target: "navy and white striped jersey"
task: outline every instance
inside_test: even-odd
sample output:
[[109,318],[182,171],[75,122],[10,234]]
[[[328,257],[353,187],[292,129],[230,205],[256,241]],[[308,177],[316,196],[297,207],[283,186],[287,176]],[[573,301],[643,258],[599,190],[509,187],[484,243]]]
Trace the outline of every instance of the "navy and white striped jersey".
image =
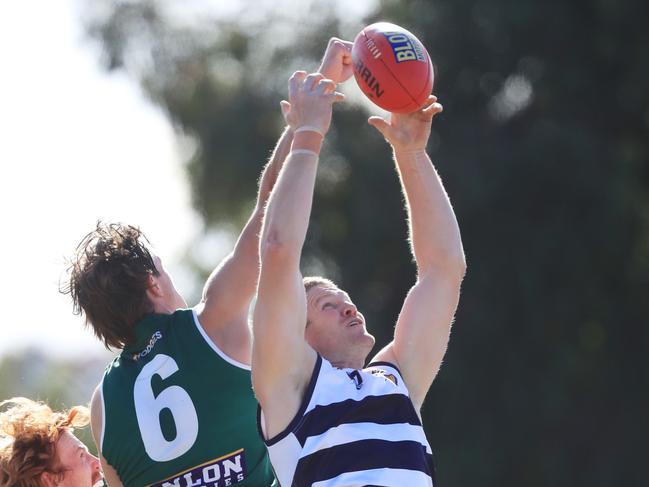
[[[273,438],[265,440],[273,467],[282,487],[341,487],[370,486],[408,487],[433,486],[434,471],[432,452],[417,414],[398,370],[394,365],[383,362],[374,363],[362,370],[336,368],[318,355],[312,378],[299,411],[285,430]],[[260,409],[258,425],[263,438],[263,413]]]

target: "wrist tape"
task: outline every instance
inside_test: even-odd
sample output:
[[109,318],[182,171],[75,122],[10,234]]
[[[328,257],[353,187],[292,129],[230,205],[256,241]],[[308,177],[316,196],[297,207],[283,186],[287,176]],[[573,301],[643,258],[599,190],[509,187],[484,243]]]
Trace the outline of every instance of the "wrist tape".
[[315,126],[309,125],[304,125],[299,127],[294,130],[294,134],[296,134],[302,132],[314,132],[318,134],[323,137],[324,137],[324,135],[321,130],[321,129]]
[[317,157],[315,158],[320,157],[318,153],[312,150],[306,149],[294,149],[290,151],[290,154],[295,155],[309,155]]

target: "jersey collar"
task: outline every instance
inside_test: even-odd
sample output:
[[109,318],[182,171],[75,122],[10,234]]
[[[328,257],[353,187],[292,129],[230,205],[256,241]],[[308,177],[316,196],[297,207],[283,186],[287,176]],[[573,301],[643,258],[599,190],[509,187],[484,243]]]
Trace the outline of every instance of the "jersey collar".
[[129,356],[135,355],[145,349],[154,338],[156,331],[159,331],[163,324],[169,320],[172,315],[166,314],[148,314],[138,322],[135,325],[135,341],[123,348],[123,354]]

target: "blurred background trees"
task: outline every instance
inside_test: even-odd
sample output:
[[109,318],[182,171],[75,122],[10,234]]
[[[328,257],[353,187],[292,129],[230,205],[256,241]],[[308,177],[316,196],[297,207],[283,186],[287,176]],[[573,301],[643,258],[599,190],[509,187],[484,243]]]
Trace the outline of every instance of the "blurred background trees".
[[[469,267],[447,357],[423,411],[425,426],[435,454],[440,486],[489,485],[645,485],[641,466],[648,432],[649,213],[649,6],[646,2],[493,0],[342,2],[229,2],[208,8],[197,2],[95,0],[87,5],[84,22],[89,36],[100,44],[105,69],[125,71],[141,84],[144,94],[167,112],[185,146],[194,203],[211,231],[238,230],[252,207],[258,175],[283,127],[278,104],[285,95],[287,78],[296,69],[315,70],[329,36],[352,39],[362,26],[377,20],[389,20],[413,31],[428,48],[437,68],[435,91],[446,110],[435,121],[429,151],[444,181],[460,222]],[[347,88],[349,103],[337,108],[322,159],[311,226],[303,258],[303,272],[330,276],[351,293],[381,345],[388,340],[405,294],[416,276],[408,249],[402,200],[387,146],[366,122],[367,106],[353,86]]]

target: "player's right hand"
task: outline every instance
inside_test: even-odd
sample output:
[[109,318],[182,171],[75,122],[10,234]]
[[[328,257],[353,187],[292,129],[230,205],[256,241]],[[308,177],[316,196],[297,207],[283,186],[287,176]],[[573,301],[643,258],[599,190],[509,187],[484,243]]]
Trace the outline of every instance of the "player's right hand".
[[430,95],[422,107],[417,111],[410,113],[403,114],[397,113],[391,113],[389,122],[378,116],[373,116],[368,119],[368,123],[374,127],[383,135],[387,142],[391,144],[395,151],[408,151],[425,150],[431,130],[431,123],[434,116],[443,111],[443,107],[437,100],[436,96]]
[[289,101],[282,100],[281,104],[282,112],[287,123],[293,130],[306,126],[313,127],[323,135],[328,131],[331,121],[333,103],[344,100],[344,94],[335,91],[336,83],[319,73],[308,74],[303,71],[296,71],[289,80]]

